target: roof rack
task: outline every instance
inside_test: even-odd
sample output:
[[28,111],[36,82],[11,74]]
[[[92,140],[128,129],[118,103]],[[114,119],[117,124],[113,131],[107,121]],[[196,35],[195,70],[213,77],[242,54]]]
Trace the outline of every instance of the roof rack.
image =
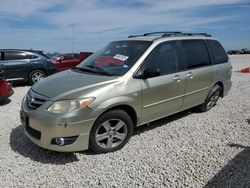
[[160,34],[165,35],[166,34],[173,35],[180,34],[183,32],[177,31],[165,31],[161,32],[152,32],[143,34],[143,36],[146,36]]
[[131,38],[143,36],[144,35],[129,35],[128,38]]
[[152,36],[162,34],[159,36],[164,37],[168,37],[183,36],[202,36],[211,37],[212,35],[205,33],[185,33],[178,31],[165,31],[161,32],[155,32],[147,33],[140,35],[129,35],[128,38],[138,37],[143,36]]
[[212,35],[205,33],[182,33],[182,35],[187,36],[202,36],[211,37]]

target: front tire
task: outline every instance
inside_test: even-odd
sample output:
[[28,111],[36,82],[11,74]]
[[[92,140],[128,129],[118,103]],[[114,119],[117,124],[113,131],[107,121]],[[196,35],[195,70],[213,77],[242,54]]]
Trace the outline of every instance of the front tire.
[[90,133],[89,145],[90,149],[97,153],[103,153],[112,152],[120,149],[128,142],[132,135],[133,129],[133,123],[130,117],[125,111],[121,110],[114,110],[107,112],[98,118],[94,124]]
[[46,77],[46,73],[44,71],[40,70],[33,70],[29,75],[29,83],[32,85],[45,78]]
[[209,110],[214,106],[215,106],[220,96],[221,98],[222,94],[222,88],[218,85],[214,85],[210,92],[205,101],[202,105],[199,106],[199,109],[203,112],[205,112]]

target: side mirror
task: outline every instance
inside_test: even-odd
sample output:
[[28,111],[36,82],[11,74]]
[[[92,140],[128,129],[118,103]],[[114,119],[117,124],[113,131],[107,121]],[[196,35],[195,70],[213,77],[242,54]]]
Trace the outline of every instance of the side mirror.
[[55,59],[57,60],[55,61],[61,62],[61,58],[59,57]]
[[147,69],[140,71],[134,76],[134,78],[141,79],[145,79],[159,76],[160,75],[160,71],[159,68],[147,68]]

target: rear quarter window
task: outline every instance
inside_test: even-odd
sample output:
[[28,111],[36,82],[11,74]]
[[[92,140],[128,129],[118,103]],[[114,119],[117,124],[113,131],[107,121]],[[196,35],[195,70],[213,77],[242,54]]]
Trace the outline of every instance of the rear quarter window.
[[35,59],[40,58],[36,55],[32,54],[26,54],[26,59]]
[[210,64],[210,60],[208,51],[205,43],[204,40],[183,40],[182,43],[184,51],[186,62],[186,68],[189,69],[196,68],[209,65]]
[[225,63],[228,62],[228,57],[226,52],[222,46],[218,41],[212,40],[206,40],[207,45],[210,51],[212,58],[212,63],[215,64]]

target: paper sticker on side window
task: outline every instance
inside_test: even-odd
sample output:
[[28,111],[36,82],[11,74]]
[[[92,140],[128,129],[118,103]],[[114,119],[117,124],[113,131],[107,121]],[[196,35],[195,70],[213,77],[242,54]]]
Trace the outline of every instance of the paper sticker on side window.
[[130,57],[126,56],[120,54],[116,54],[114,57],[114,58],[122,61],[125,61]]

